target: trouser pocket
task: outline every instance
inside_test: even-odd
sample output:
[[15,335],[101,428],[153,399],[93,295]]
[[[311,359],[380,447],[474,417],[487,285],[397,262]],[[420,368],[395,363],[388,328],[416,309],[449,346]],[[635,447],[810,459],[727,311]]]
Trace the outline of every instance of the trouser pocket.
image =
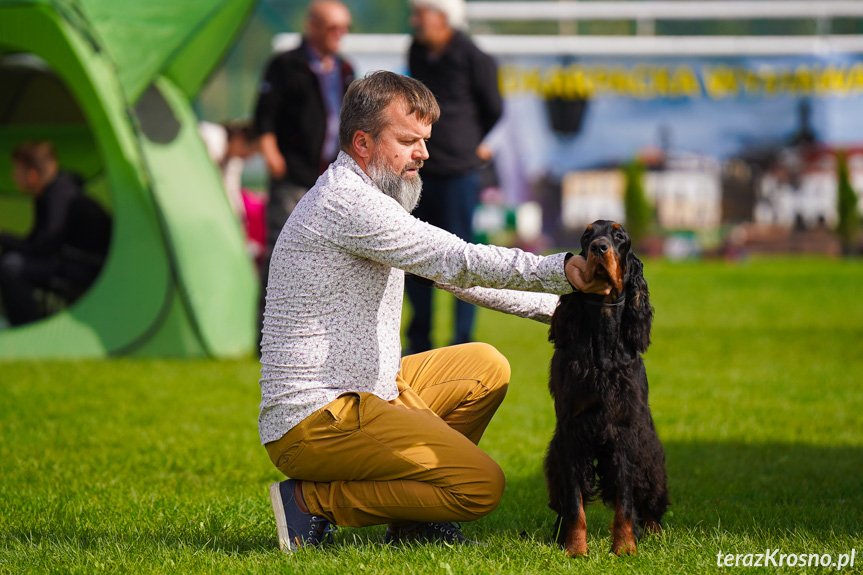
[[306,447],[305,441],[299,441],[279,456],[276,466],[283,473],[288,477],[297,478],[297,474],[299,470],[297,463]]
[[321,415],[330,427],[342,432],[351,432],[360,429],[361,425],[360,417],[362,402],[362,396],[358,393],[350,392],[341,395],[335,400],[326,405],[321,411]]

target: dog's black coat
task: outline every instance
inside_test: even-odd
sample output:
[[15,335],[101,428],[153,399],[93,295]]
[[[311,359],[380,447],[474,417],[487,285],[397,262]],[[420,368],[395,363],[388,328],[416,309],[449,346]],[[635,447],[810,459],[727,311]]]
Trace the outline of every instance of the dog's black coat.
[[[655,429],[648,403],[648,381],[641,355],[649,346],[653,312],[641,262],[631,250],[631,239],[618,223],[600,220],[588,227],[581,240],[582,255],[588,258],[589,264],[604,260],[609,267],[617,264],[621,282],[610,281],[613,287],[610,295],[606,296],[576,292],[562,297],[552,319],[549,337],[555,348],[551,364],[549,387],[554,400],[557,423],[544,464],[551,507],[559,516],[555,526],[558,543],[564,544],[567,530],[572,528],[583,506],[598,494],[637,531],[648,522],[648,528],[656,531],[669,503],[665,467],[665,455]],[[597,275],[614,279],[615,274],[598,267]]]

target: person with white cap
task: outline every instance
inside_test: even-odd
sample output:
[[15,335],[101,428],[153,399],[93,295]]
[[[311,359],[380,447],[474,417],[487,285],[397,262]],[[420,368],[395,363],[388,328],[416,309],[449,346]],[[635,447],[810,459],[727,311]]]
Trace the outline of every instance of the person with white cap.
[[[466,241],[472,241],[472,218],[479,195],[479,168],[484,160],[478,156],[478,147],[502,114],[502,100],[498,86],[497,67],[493,59],[479,49],[463,31],[467,26],[464,0],[409,0],[412,9],[410,21],[414,34],[408,57],[410,75],[424,83],[436,97],[441,110],[440,119],[435,127],[435,136],[428,143],[430,157],[423,169],[423,196],[414,213],[416,217],[450,232]],[[413,315],[408,329],[409,351],[415,354],[431,349],[432,292],[430,288],[411,281],[405,288],[413,309]],[[471,342],[475,310],[474,306],[458,299],[455,308],[455,332],[451,344]]]

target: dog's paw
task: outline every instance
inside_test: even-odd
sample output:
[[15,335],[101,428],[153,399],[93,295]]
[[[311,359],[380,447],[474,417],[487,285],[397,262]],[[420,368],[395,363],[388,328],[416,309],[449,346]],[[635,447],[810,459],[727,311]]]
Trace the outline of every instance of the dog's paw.
[[566,534],[566,538],[564,548],[567,555],[571,557],[584,556],[588,556],[587,535],[586,530],[570,529]]
[[568,544],[565,548],[565,552],[567,556],[572,557],[587,557],[589,553],[586,541],[575,544],[571,548]]
[[637,550],[636,545],[634,540],[622,538],[623,539],[615,539],[612,544],[611,553],[618,556],[625,555],[637,555]]

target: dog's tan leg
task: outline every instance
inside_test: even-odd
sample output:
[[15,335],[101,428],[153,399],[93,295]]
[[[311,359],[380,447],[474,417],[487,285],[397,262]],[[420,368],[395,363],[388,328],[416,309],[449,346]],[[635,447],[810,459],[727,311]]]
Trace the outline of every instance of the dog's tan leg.
[[581,556],[588,555],[586,518],[584,508],[583,498],[582,496],[578,509],[578,516],[574,524],[567,524],[567,528],[564,546],[567,556]]
[[627,554],[636,554],[636,546],[633,529],[633,522],[631,517],[625,518],[619,495],[618,494],[615,510],[612,536],[613,539],[611,551],[616,555]]

